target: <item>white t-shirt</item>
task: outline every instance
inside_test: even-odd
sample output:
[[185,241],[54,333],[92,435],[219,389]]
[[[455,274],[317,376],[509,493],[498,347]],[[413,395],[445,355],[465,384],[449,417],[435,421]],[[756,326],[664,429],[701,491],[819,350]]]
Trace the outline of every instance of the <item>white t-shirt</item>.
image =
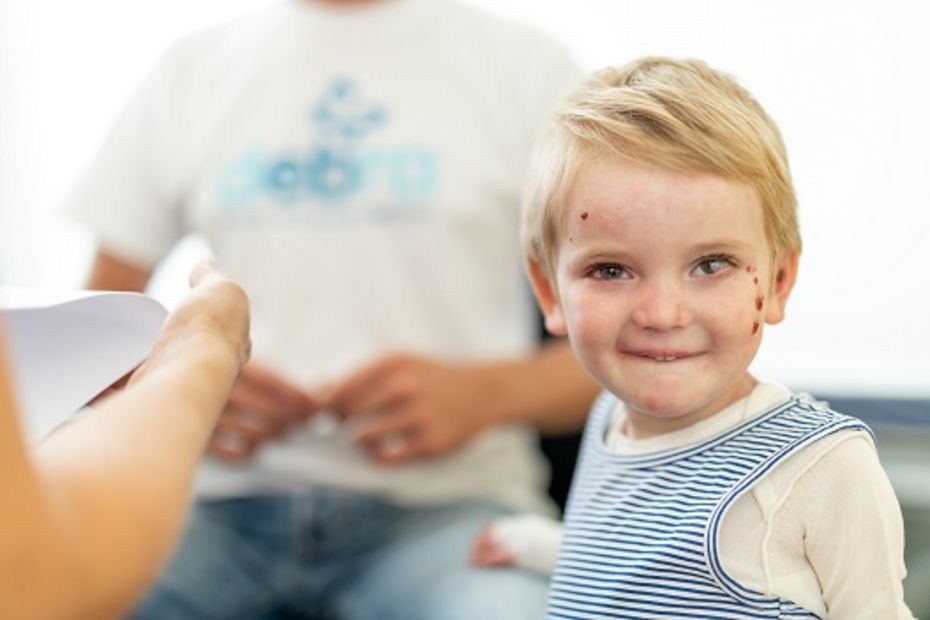
[[[880,464],[871,438],[863,432],[846,430],[814,443],[788,458],[736,500],[724,518],[719,539],[721,561],[729,575],[752,590],[790,600],[822,617],[876,619],[906,619],[913,618],[903,601],[902,582],[906,573],[903,561],[903,525],[900,509],[889,481]],[[788,389],[775,383],[759,383],[750,395],[707,419],[679,431],[645,439],[631,439],[622,432],[626,412],[620,404],[613,414],[604,444],[610,451],[623,454],[642,454],[670,450],[702,442],[759,415],[787,400],[792,395]],[[835,519],[820,519],[827,514],[843,514],[844,527],[826,530],[820,524],[836,523]]]
[[[71,212],[95,229],[103,246],[140,264],[153,265],[187,232],[201,233],[209,242],[222,269],[245,286],[252,304],[253,359],[271,365],[295,382],[309,386],[336,379],[389,351],[408,351],[458,362],[524,355],[534,348],[538,331],[518,243],[519,195],[530,148],[547,110],[581,77],[575,64],[559,47],[537,33],[451,0],[389,0],[358,8],[330,9],[294,0],[181,41],[162,60],[127,107],[75,195]],[[531,431],[513,427],[488,431],[450,458],[392,468],[377,467],[353,444],[345,428],[326,433],[309,424],[265,447],[251,465],[235,467],[208,461],[197,486],[211,496],[300,489],[316,483],[380,493],[411,502],[468,497],[496,498],[524,508],[538,505],[544,478]]]

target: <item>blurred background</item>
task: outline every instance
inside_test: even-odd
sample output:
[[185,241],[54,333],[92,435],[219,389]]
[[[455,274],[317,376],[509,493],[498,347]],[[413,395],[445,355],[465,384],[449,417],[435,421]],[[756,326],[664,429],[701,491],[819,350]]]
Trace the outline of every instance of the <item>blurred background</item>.
[[[881,456],[903,504],[907,526],[908,599],[917,615],[930,618],[930,396],[930,111],[930,38],[930,5],[906,0],[574,0],[568,3],[527,0],[468,0],[484,8],[534,25],[561,40],[587,70],[646,54],[696,56],[736,75],[765,105],[785,134],[799,197],[804,249],[797,288],[785,323],[768,332],[754,371],[828,400],[838,408],[864,417],[877,431]],[[66,197],[131,92],[170,43],[182,34],[267,5],[270,0],[161,0],[156,3],[121,0],[0,0],[0,285],[76,288],[86,276],[93,240],[59,213]],[[196,239],[187,239],[154,279],[151,291],[169,305],[185,288],[187,264],[207,249]]]

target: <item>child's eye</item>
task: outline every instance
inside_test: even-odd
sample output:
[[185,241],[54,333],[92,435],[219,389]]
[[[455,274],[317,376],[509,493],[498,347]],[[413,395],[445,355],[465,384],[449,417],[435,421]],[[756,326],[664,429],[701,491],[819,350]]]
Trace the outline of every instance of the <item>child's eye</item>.
[[713,256],[702,259],[695,268],[699,273],[701,275],[713,275],[735,265],[734,261],[730,258],[726,256]]
[[630,277],[629,272],[622,265],[616,264],[597,264],[590,268],[587,275],[593,279],[602,280],[613,280]]

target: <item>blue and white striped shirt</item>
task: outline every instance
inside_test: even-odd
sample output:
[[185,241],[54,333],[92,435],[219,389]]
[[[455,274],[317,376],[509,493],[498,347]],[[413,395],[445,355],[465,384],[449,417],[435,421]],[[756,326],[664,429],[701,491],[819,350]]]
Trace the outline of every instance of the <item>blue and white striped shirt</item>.
[[749,618],[818,617],[813,613],[783,599],[758,593],[737,583],[721,565],[717,543],[722,519],[733,502],[787,457],[819,439],[844,429],[867,429],[862,422],[824,408],[803,397],[794,397],[764,414],[697,444],[673,450],[639,455],[613,454],[604,448],[604,436],[618,399],[607,393],[595,404],[588,422],[566,516],[565,532],[550,595],[549,616],[553,618]]

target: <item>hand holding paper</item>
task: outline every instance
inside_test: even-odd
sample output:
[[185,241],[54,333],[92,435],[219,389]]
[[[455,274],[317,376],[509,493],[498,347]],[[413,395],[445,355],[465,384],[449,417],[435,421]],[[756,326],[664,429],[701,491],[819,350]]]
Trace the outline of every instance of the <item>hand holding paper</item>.
[[[12,331],[17,349],[12,370],[0,354],[0,469],[6,473],[0,488],[0,506],[14,506],[0,531],[0,573],[18,578],[0,581],[0,617],[122,617],[145,589],[177,539],[190,496],[191,481],[215,422],[249,353],[247,298],[243,290],[208,266],[199,269],[191,280],[194,288],[158,331],[165,309],[139,295],[86,293],[51,298],[36,293],[20,294],[15,305],[6,294],[3,315],[14,324],[14,329],[0,329],[0,351],[5,352]],[[15,385],[7,379],[14,369],[34,389],[29,415],[39,415],[43,424],[52,420],[40,406],[53,401],[65,406],[51,417],[58,417],[136,364],[151,349],[151,353],[125,389],[35,445],[26,445],[19,432]],[[135,335],[138,350],[126,352],[126,334]],[[42,399],[56,394],[63,383],[69,388],[64,399]],[[25,572],[23,558],[30,558]]]

